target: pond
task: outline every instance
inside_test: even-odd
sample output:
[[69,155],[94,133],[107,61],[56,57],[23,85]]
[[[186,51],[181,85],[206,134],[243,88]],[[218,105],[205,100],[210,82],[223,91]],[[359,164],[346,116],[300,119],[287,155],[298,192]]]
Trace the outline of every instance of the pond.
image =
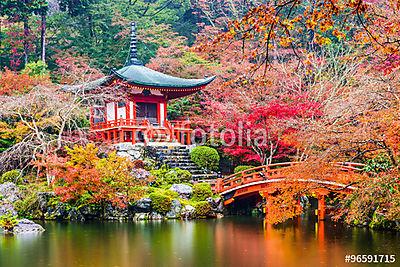
[[[348,227],[328,221],[316,223],[314,218],[305,216],[277,227],[265,224],[262,219],[247,217],[227,217],[222,219],[186,221],[142,222],[106,222],[66,223],[52,222],[43,224],[47,231],[40,235],[0,236],[0,267],[86,266],[106,267],[145,266],[261,266],[357,266],[356,264],[344,263],[345,254],[395,254],[400,251],[400,234],[392,232],[384,232],[365,229]],[[391,266],[398,266],[400,259],[396,258],[397,262]],[[369,266],[382,266],[385,264],[372,264]]]

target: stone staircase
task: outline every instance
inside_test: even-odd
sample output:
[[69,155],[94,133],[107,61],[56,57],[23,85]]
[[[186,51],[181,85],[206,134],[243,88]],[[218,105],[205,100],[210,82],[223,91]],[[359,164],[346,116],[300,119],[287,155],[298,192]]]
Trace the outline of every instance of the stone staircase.
[[192,175],[192,179],[196,181],[215,179],[218,177],[217,173],[206,170],[199,167],[193,162],[191,161],[188,147],[184,145],[177,145],[173,146],[160,146],[156,147],[157,159],[171,168],[177,167],[184,170],[188,170]]

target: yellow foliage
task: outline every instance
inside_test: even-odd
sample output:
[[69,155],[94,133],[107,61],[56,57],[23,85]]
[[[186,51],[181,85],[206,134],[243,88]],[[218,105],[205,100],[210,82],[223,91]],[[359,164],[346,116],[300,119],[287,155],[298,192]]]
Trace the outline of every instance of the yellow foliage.
[[86,147],[76,145],[71,149],[67,147],[66,148],[67,152],[70,157],[70,158],[67,164],[70,166],[82,167],[89,166],[95,166],[97,162],[99,159],[97,155],[98,151],[98,147],[97,149],[94,144],[91,143],[86,145]]

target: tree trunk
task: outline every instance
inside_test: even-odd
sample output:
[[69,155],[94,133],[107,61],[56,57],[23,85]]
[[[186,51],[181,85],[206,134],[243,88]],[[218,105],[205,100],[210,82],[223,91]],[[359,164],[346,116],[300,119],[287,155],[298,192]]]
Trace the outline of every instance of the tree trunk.
[[41,15],[41,61],[46,62],[46,11],[44,11]]
[[28,39],[29,35],[29,30],[28,17],[24,17],[23,21],[24,35],[24,40],[23,44],[24,48],[24,62],[26,66],[28,63],[29,45]]

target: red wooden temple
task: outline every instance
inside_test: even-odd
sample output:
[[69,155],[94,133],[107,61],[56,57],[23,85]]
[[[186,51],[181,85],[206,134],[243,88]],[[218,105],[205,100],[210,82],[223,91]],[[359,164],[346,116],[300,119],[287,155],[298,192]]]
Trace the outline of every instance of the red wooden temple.
[[168,120],[167,107],[169,100],[186,96],[197,92],[214,80],[215,76],[203,79],[186,79],[170,76],[145,67],[137,58],[135,23],[131,23],[131,32],[130,55],[128,60],[124,67],[118,70],[112,71],[111,75],[99,85],[124,88],[128,93],[126,99],[115,101],[108,101],[102,106],[93,106],[91,109],[91,130],[96,133],[98,137],[113,143],[126,142],[136,143],[153,141],[178,142],[185,144],[191,144],[191,130],[189,121],[172,121]]

